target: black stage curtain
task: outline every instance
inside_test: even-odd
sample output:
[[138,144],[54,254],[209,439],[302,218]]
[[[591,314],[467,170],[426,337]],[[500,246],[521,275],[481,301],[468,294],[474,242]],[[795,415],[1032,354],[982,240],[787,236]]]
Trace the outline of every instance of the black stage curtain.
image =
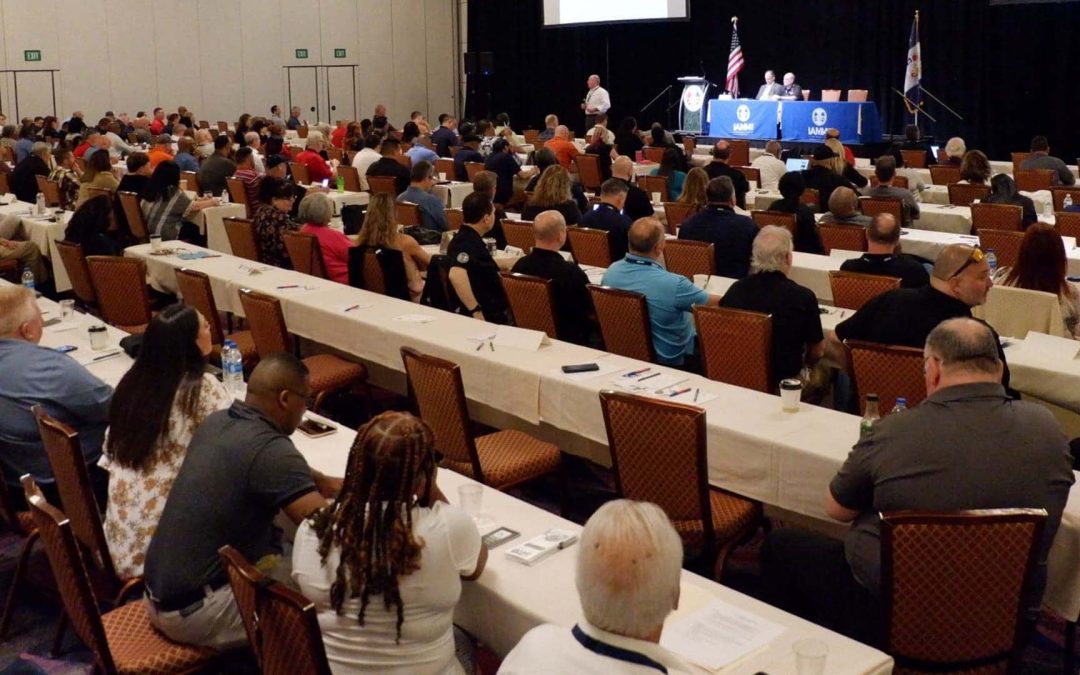
[[[468,49],[494,52],[494,74],[490,79],[491,104],[477,95],[467,109],[473,115],[508,112],[516,129],[542,128],[544,114],[551,112],[580,133],[585,124],[580,107],[589,73],[598,73],[612,96],[612,128],[626,115],[637,116],[640,127],[656,121],[667,122],[663,99],[644,113],[638,111],[677,76],[705,73],[713,83],[724,84],[733,15],[739,16],[739,31],[746,64],[739,81],[744,96],[755,94],[766,69],[796,72],[798,82],[819,98],[821,89],[866,88],[882,112],[885,133],[900,133],[908,117],[889,87],[901,88],[909,34],[915,9],[920,10],[924,86],[964,117],[962,122],[931,101],[926,108],[938,123],[920,117],[924,132],[942,139],[961,134],[970,148],[984,149],[992,158],[1007,158],[1010,151],[1026,150],[1033,134],[1048,135],[1053,153],[1073,164],[1080,153],[1080,3],[991,6],[987,0],[903,0],[810,2],[791,0],[690,0],[691,18],[688,22],[600,25],[571,28],[542,28],[542,0],[472,0],[468,6]],[[671,100],[678,101],[679,87],[674,87]]]

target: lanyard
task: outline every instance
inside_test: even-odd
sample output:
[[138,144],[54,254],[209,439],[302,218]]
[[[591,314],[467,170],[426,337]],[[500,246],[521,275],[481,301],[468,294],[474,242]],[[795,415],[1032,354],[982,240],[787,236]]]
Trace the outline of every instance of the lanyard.
[[628,256],[624,257],[625,261],[631,264],[646,266],[656,265],[657,267],[661,266],[655,261],[647,259],[632,258]]
[[643,654],[608,644],[595,639],[585,633],[576,624],[572,630],[573,636],[584,648],[599,655],[657,670],[665,674],[668,672],[665,666],[651,659]]

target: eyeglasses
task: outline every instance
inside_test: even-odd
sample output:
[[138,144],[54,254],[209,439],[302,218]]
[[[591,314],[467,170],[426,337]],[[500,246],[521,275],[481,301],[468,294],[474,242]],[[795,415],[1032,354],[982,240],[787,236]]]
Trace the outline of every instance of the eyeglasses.
[[982,249],[976,246],[972,250],[968,258],[949,278],[950,280],[956,277],[964,271],[969,266],[982,262],[986,259],[986,255]]

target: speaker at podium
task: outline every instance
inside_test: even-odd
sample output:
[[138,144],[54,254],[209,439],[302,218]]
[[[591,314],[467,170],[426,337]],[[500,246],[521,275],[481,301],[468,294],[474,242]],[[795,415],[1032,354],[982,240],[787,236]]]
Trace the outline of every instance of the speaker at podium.
[[679,132],[686,134],[702,134],[705,126],[707,91],[712,84],[702,76],[684,76],[677,79],[683,86],[679,107]]

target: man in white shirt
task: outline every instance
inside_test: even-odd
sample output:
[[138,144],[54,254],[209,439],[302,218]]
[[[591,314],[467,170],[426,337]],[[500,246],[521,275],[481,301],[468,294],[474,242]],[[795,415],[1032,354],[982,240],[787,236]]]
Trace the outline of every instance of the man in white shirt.
[[381,137],[376,134],[369,134],[364,139],[364,147],[353,157],[352,166],[358,170],[361,189],[365,191],[369,189],[368,183],[366,177],[366,172],[371,165],[380,160],[382,156],[378,149],[381,142]]
[[611,106],[609,92],[600,86],[600,79],[598,75],[594,74],[587,79],[588,92],[581,106],[585,112],[586,118],[586,129],[591,129],[596,123],[596,115],[607,113]]
[[691,672],[690,667],[679,656],[658,645],[666,616],[678,606],[683,544],[664,512],[654,504],[617,499],[602,506],[586,523],[577,546],[576,583],[585,619],[572,628],[547,624],[532,629],[505,658],[499,671],[500,675],[522,675],[554,673],[565,675],[604,673],[610,675],[654,675],[658,671],[674,674]]
[[765,83],[760,88],[755,98],[758,100],[774,100],[783,94],[783,86],[776,82],[773,70],[767,70],[764,75]]
[[252,156],[254,164],[254,169],[257,174],[261,175],[265,174],[265,170],[264,159],[261,151],[262,149],[261,138],[258,132],[250,131],[244,134],[244,139],[247,147],[251,148],[253,152]]
[[786,172],[786,164],[779,159],[783,146],[777,141],[773,140],[766,144],[764,154],[752,161],[750,166],[759,170],[760,174],[760,189],[776,190],[780,179]]

